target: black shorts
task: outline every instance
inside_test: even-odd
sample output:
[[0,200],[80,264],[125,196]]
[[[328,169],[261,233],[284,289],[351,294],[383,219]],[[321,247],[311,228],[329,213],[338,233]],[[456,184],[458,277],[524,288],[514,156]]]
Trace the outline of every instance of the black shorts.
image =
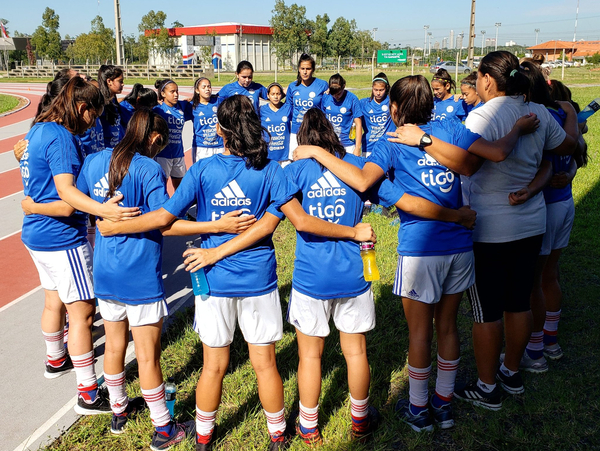
[[502,243],[487,243],[475,242],[473,248],[475,259],[475,283],[467,292],[472,309],[475,323],[493,322],[502,319],[504,312],[524,312],[530,310],[530,296],[533,287],[536,263],[541,247],[543,234],[515,241]]

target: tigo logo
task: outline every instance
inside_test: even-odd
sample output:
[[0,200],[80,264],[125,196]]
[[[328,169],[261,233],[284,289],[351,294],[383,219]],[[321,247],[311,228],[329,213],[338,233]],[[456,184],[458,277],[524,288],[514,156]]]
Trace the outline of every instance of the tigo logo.
[[317,181],[317,182],[311,185],[311,191],[307,193],[308,198],[318,198],[334,196],[342,196],[346,194],[346,189],[342,187],[330,171],[326,171]]

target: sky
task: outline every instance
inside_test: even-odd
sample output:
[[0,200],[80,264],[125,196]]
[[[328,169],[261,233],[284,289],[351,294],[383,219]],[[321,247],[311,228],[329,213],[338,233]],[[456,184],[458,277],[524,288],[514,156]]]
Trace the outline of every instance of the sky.
[[[316,0],[286,0],[287,5],[294,3],[305,6],[307,18],[314,19],[317,15],[327,13],[331,20],[330,27],[338,16],[356,20],[358,28],[362,30],[372,30],[376,27],[375,38],[382,42],[387,42],[394,46],[422,47],[424,43],[424,25],[429,25],[432,42],[440,41],[454,30],[455,36],[462,32],[468,35],[471,4],[470,0],[458,0],[454,2],[431,0],[423,2],[381,0],[377,2],[366,0],[346,0],[339,2]],[[521,45],[534,45],[536,40],[535,29],[539,29],[538,43],[556,39],[572,41],[574,37],[576,10],[579,2],[579,9],[576,36],[577,40],[600,40],[600,2],[596,0],[505,0],[478,0],[476,7],[476,31],[475,46],[480,46],[482,39],[481,29],[486,31],[485,38],[494,38],[496,33],[495,23],[502,23],[498,30],[498,43],[502,45],[511,40]],[[151,10],[167,12],[167,27],[177,20],[187,26],[229,21],[264,25],[268,25],[275,1],[223,0],[214,0],[205,5],[198,1],[171,0],[167,2],[151,0],[120,0],[122,26],[124,35],[139,34],[137,28],[142,16]],[[7,28],[10,36],[16,30],[22,33],[32,33],[40,23],[43,12],[48,5],[59,15],[61,36],[69,35],[73,37],[90,31],[90,21],[97,15],[102,15],[106,27],[115,27],[114,0],[77,0],[77,2],[48,0],[27,0],[26,15],[22,3],[6,0],[0,7],[0,17],[8,20]],[[338,5],[344,4],[343,11]]]

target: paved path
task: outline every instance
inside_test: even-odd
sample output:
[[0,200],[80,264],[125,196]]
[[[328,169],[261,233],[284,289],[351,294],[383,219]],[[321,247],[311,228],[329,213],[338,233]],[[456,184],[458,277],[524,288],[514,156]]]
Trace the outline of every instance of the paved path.
[[[40,321],[44,298],[36,269],[21,241],[22,212],[20,207],[23,191],[18,164],[12,153],[13,144],[27,134],[41,97],[45,91],[46,83],[1,83],[0,93],[22,95],[32,102],[23,110],[0,118],[0,410],[2,417],[0,424],[0,451],[34,450],[51,442],[79,418],[72,409],[76,401],[75,374],[71,373],[55,380],[46,380],[43,375],[44,370],[45,348],[40,328]],[[192,301],[189,275],[182,269],[181,255],[185,248],[186,237],[166,237],[164,247],[163,276],[171,312]],[[94,335],[97,356],[96,371],[101,378],[104,346],[102,322],[97,314]],[[191,147],[192,127],[188,121],[184,129],[184,144],[187,151]],[[182,87],[180,94],[184,97],[192,96],[192,87]],[[133,342],[128,351],[129,360],[133,358]],[[186,151],[188,167],[191,163],[190,153]]]

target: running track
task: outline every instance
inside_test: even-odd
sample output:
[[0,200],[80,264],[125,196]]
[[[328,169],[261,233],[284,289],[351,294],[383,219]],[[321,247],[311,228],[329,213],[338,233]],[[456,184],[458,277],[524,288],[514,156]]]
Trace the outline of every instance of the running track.
[[[55,380],[48,380],[43,377],[45,350],[39,326],[44,297],[35,267],[21,240],[22,214],[20,203],[23,197],[23,189],[18,164],[12,152],[13,145],[27,133],[41,97],[45,91],[46,83],[0,83],[0,93],[18,95],[29,99],[30,105],[18,112],[0,117],[0,355],[0,411],[3,417],[0,423],[1,450],[36,450],[56,438],[78,418],[72,408],[75,402],[75,374],[71,373]],[[171,312],[190,301],[190,278],[180,266],[185,237],[166,237],[163,276]],[[96,373],[102,375],[103,333],[100,320],[95,322],[96,327],[94,336],[97,356]],[[188,151],[191,146],[192,128],[188,121],[184,129],[184,142],[188,167],[191,163],[191,157]],[[191,88],[182,87],[179,94],[184,98],[191,97]],[[127,360],[133,360],[133,350],[131,345]],[[131,88],[126,86],[124,94]]]

